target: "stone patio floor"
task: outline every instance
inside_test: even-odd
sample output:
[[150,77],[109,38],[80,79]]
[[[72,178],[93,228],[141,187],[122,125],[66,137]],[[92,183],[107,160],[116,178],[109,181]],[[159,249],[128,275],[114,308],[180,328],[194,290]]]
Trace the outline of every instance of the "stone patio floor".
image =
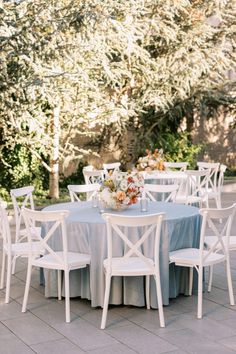
[[[193,295],[189,297],[183,296],[170,300],[170,305],[163,308],[166,322],[166,328],[159,328],[158,311],[126,306],[114,306],[109,308],[107,326],[106,330],[100,330],[100,325],[102,310],[91,308],[89,300],[71,299],[71,323],[65,323],[64,312],[64,302],[56,299],[48,299],[44,297],[44,287],[39,285],[39,270],[34,270],[30,292],[28,310],[25,314],[21,313],[21,307],[24,290],[24,284],[26,273],[26,261],[21,259],[17,263],[17,269],[15,274],[12,278],[11,293],[11,300],[9,304],[4,303],[4,289],[0,291],[0,354],[27,354],[31,353],[50,354],[62,354],[89,353],[93,354],[136,353],[170,353],[174,354],[193,353],[224,354],[236,352],[236,306],[229,306],[227,286],[224,266],[214,266],[213,288],[211,293],[204,293],[203,310],[204,316],[202,320],[196,319],[197,301],[197,296]],[[228,206],[236,201],[236,186],[228,184],[224,189],[223,198],[223,206]],[[236,252],[231,252],[231,263],[234,291],[236,294]],[[232,231],[236,234],[236,216],[235,218]]]

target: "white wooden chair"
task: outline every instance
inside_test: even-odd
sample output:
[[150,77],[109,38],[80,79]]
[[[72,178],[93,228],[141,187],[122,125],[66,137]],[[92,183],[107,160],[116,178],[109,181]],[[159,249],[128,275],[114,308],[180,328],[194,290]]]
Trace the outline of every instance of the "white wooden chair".
[[84,194],[86,194],[86,200],[88,201],[92,200],[93,196],[99,191],[100,187],[100,185],[98,184],[87,184],[83,185],[68,185],[67,188],[68,188],[71,200],[71,202],[81,202],[79,195]]
[[[153,215],[137,216],[125,216],[104,213],[103,216],[106,221],[107,233],[108,258],[103,261],[105,276],[105,293],[101,325],[101,329],[105,329],[107,314],[111,280],[112,276],[146,276],[146,301],[147,309],[150,309],[149,286],[150,288],[150,275],[154,276],[156,283],[157,298],[159,313],[160,326],[164,328],[165,324],[163,310],[161,288],[159,262],[159,255],[160,233],[162,221],[164,214],[162,213]],[[147,239],[154,236],[155,237],[154,244],[154,257],[152,258],[146,257],[143,253],[143,246]],[[113,239],[115,235],[123,241],[124,247],[124,254],[121,258],[114,255],[114,251]],[[140,233],[142,230],[142,235],[139,235],[133,243],[127,234],[131,228],[133,230],[139,227]]]
[[173,170],[186,171],[187,168],[189,164],[187,163],[189,162],[164,162],[164,166],[166,169],[167,170]]
[[120,169],[120,167],[121,163],[119,162],[115,162],[111,163],[104,163],[103,166],[104,172],[106,176],[110,171],[115,172],[119,171]]
[[3,289],[4,287],[4,283],[6,263],[7,258],[6,280],[6,284],[5,303],[9,303],[10,295],[11,273],[14,259],[19,256],[24,257],[28,257],[30,252],[38,256],[44,252],[41,248],[39,242],[36,241],[32,242],[32,245],[27,242],[20,242],[12,243],[11,239],[11,235],[9,223],[7,213],[5,209],[6,205],[0,204],[0,233],[2,237],[3,241],[2,254],[2,262],[1,275],[0,288]]
[[[22,208],[27,207],[31,208],[33,211],[35,208],[33,197],[34,186],[33,188],[33,186],[28,186],[20,188],[12,189],[11,188],[10,193],[14,209],[15,225],[15,242],[21,242],[25,239],[27,238],[25,225],[22,216],[21,212]],[[41,232],[41,228],[39,227],[34,227],[34,233],[35,231],[38,236]],[[15,272],[15,266],[16,260],[16,256],[13,261],[12,268],[12,274],[16,273]]]
[[179,184],[169,184],[165,185],[161,184],[146,184],[145,182],[143,192],[144,196],[149,198],[152,201],[172,202],[175,202],[176,194],[179,188]]
[[218,178],[217,181],[216,188],[212,189],[208,189],[208,200],[214,199],[216,204],[217,208],[222,208],[221,197],[223,187],[224,179],[224,174],[227,168],[227,166],[223,164],[221,164],[219,168]]
[[[227,225],[225,223],[224,228],[221,224],[222,232],[221,230],[223,244],[227,247],[228,247],[230,252],[236,250],[236,236],[230,235],[228,239],[226,235],[227,233],[226,227]],[[209,249],[214,248],[215,252],[220,252],[222,251],[222,247],[221,243],[218,243],[218,237],[213,235],[209,236],[211,235],[205,237],[205,245],[207,249]],[[208,290],[209,293],[211,291],[213,275],[213,265],[211,265],[209,271]],[[220,223],[222,223],[222,221],[220,218]],[[208,226],[211,227],[211,225]],[[228,246],[227,244],[228,241]]]
[[[24,224],[24,220],[22,220],[22,216],[21,212],[22,208],[26,207],[30,207],[33,211],[35,209],[33,197],[34,186],[27,186],[25,187],[15,189],[11,189],[10,192],[14,210],[14,214],[16,227],[16,231],[15,242],[19,242],[26,238],[26,229]],[[38,235],[41,233],[41,229],[42,228],[38,227],[34,228]]]
[[[220,169],[220,163],[215,163],[201,162],[197,162],[198,169],[201,170],[210,170],[207,189],[208,199],[216,199],[214,196],[218,195],[218,177]],[[222,208],[221,207],[218,202],[218,198],[217,197],[216,203],[217,207],[220,208]]]
[[87,171],[93,171],[94,169],[95,168],[91,165],[86,165],[88,166],[84,166],[82,170],[82,172]]
[[100,184],[104,179],[104,171],[102,170],[94,170],[92,171],[83,171],[84,181],[85,179],[85,184],[93,184],[97,183]]
[[209,181],[210,171],[211,170],[186,170],[185,173],[187,176],[187,178],[183,185],[180,185],[181,194],[177,194],[175,202],[182,204],[199,204],[201,208],[203,205],[203,202],[207,207],[208,205],[208,198],[207,189]]
[[[31,279],[32,267],[34,266],[42,268],[58,270],[58,298],[61,299],[61,271],[64,271],[65,293],[65,312],[66,322],[70,322],[70,299],[69,278],[69,274],[71,270],[84,268],[90,264],[90,256],[91,255],[68,251],[67,236],[65,219],[68,215],[70,211],[35,211],[28,209],[23,209],[23,215],[26,223],[28,240],[31,245],[33,244],[32,231],[33,226],[37,222],[46,224],[46,234],[43,236],[38,236],[38,240],[41,248],[46,252],[42,257],[38,257],[31,252],[29,253],[27,273],[26,284],[22,308],[22,312],[26,312]],[[55,238],[58,245],[60,239],[62,247],[61,251],[55,251],[51,246],[55,242]]]
[[[197,269],[198,277],[198,304],[197,317],[202,319],[202,302],[203,280],[203,268],[209,266],[223,262],[226,263],[227,280],[229,293],[230,304],[234,306],[234,299],[231,275],[229,253],[229,248],[228,246],[231,226],[236,207],[236,203],[232,206],[224,209],[201,209],[200,212],[202,216],[202,222],[199,249],[195,248],[186,248],[170,252],[169,257],[170,263],[175,263],[175,265],[190,268],[189,289],[190,296],[192,292],[193,268]],[[207,250],[205,247],[207,225],[209,225],[215,236],[215,242]],[[225,223],[222,232],[217,227],[217,222],[220,226],[219,220],[222,219]],[[220,247],[221,252],[218,252],[218,247]],[[223,242],[223,236],[225,236],[225,242]]]

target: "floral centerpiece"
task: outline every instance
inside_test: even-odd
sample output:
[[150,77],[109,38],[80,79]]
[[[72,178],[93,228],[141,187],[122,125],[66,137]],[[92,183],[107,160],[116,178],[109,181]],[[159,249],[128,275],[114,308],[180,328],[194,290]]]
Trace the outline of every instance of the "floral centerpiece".
[[138,198],[141,194],[144,185],[144,181],[142,175],[136,172],[131,173],[118,171],[108,175],[102,183],[100,190],[100,199],[104,202],[106,206],[113,209],[120,210],[138,202]]
[[162,149],[155,149],[155,151],[153,152],[147,149],[146,152],[147,155],[143,157],[140,157],[136,166],[139,171],[149,171],[158,170],[162,171],[165,170],[164,161],[164,154]]

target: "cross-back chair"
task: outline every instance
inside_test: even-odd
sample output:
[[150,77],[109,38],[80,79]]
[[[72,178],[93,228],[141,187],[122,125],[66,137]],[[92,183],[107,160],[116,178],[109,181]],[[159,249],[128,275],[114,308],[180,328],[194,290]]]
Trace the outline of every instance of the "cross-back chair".
[[204,203],[207,207],[208,205],[208,198],[207,189],[209,181],[210,171],[211,170],[186,170],[185,173],[187,177],[186,181],[183,181],[179,188],[182,190],[181,194],[176,196],[176,203],[191,204],[199,204],[201,208],[202,207]]
[[[27,234],[30,245],[33,245],[32,230],[36,222],[43,223],[46,231],[44,235],[38,237],[40,248],[44,250],[44,255],[40,258],[32,252],[29,253],[27,273],[26,284],[22,308],[22,312],[26,312],[31,279],[32,267],[34,266],[49,269],[53,269],[58,271],[58,298],[61,299],[61,271],[64,271],[65,293],[65,312],[66,322],[70,322],[70,299],[69,278],[69,274],[71,270],[84,268],[90,264],[90,255],[76,252],[72,252],[68,250],[66,225],[65,218],[69,215],[69,211],[34,211],[26,208],[22,211],[27,227]],[[56,239],[58,245],[60,239],[61,246],[61,250],[56,252],[51,245],[56,242],[52,238]]]
[[166,184],[168,185],[160,184],[146,184],[145,182],[144,187],[144,196],[147,197],[152,201],[174,202],[175,202],[176,194],[179,188],[179,184]]
[[[16,257],[28,257],[30,251],[31,252],[36,255],[44,254],[40,246],[39,242],[35,241],[31,245],[27,242],[18,242],[12,243],[11,239],[11,235],[8,217],[5,209],[7,204],[0,203],[0,233],[2,237],[3,242],[2,253],[2,264],[1,275],[0,288],[3,289],[5,281],[5,269],[6,271],[6,284],[5,303],[9,303],[10,299],[10,295],[11,275],[12,271],[13,263]],[[6,260],[7,262],[7,268],[6,265]]]
[[[146,301],[147,309],[150,309],[149,286],[150,288],[150,275],[154,276],[156,284],[157,300],[158,303],[160,326],[165,327],[162,300],[159,263],[159,256],[160,234],[163,216],[163,213],[151,215],[139,216],[124,216],[105,213],[102,217],[106,220],[107,236],[107,244],[108,256],[103,262],[105,274],[105,292],[103,309],[101,325],[101,329],[105,329],[110,291],[111,278],[114,276],[145,276],[146,280]],[[143,246],[149,237],[154,237],[154,257],[150,258],[143,253]],[[124,248],[124,255],[121,257],[115,257],[115,242],[114,238],[115,234],[123,244]],[[135,241],[129,237],[128,231],[135,230],[136,236]],[[137,228],[142,231],[140,236]]]
[[187,163],[189,162],[164,162],[164,166],[166,169],[167,170],[171,170],[186,171],[187,168],[189,164]]
[[223,164],[221,164],[219,168],[218,177],[218,179],[216,183],[216,188],[209,188],[208,191],[208,200],[214,199],[216,204],[217,208],[222,208],[221,197],[223,187],[224,179],[224,175],[227,168],[227,166]]
[[[225,247],[228,247],[229,251],[235,251],[236,249],[236,236],[232,236],[230,232],[229,238],[225,235],[227,235],[227,224],[224,225],[221,225],[222,230],[221,231],[222,237],[222,241]],[[205,239],[205,244],[206,248],[210,249],[212,248],[217,252],[221,252],[222,250],[222,244],[218,242],[218,238],[215,234],[213,229],[213,235],[206,236]],[[211,291],[213,275],[213,265],[211,265],[209,271],[208,290],[209,293]],[[213,225],[209,224],[210,230],[212,229],[211,226]],[[220,223],[222,223],[222,221],[220,218]]]
[[[12,189],[11,188],[10,193],[13,205],[16,227],[16,233],[15,242],[19,242],[26,238],[26,229],[24,224],[24,220],[22,218],[22,208],[26,207],[30,207],[33,211],[35,209],[33,197],[34,187],[32,186],[21,187],[23,188]],[[38,235],[41,231],[41,228],[34,228]]]
[[[32,186],[26,186],[21,188],[11,189],[10,192],[14,210],[15,224],[15,242],[21,242],[27,238],[26,233],[26,229],[23,218],[22,217],[22,208],[26,207],[31,208],[33,211],[35,208],[33,197],[34,187]],[[35,237],[36,236],[41,233],[41,228],[39,227],[34,227],[34,232],[36,233]],[[15,266],[16,260],[16,256],[13,261],[12,268],[12,274],[16,273],[15,272]]]
[[84,181],[85,179],[85,184],[93,184],[97,183],[100,184],[104,179],[104,171],[102,170],[95,170],[93,171],[83,171]]
[[[199,170],[210,170],[207,189],[208,198],[208,200],[211,194],[211,200],[213,196],[218,194],[218,180],[220,169],[220,163],[215,163],[201,162],[197,162],[197,166]],[[219,204],[216,206],[220,208],[221,207]]]
[[119,162],[115,162],[111,163],[104,163],[103,166],[104,171],[105,175],[109,174],[110,171],[115,172],[119,171],[120,169],[121,163]]
[[[171,263],[175,263],[175,265],[190,268],[189,285],[189,290],[190,296],[192,292],[193,268],[197,269],[198,277],[198,304],[197,317],[202,319],[202,303],[203,281],[203,267],[209,267],[222,262],[226,264],[226,270],[230,304],[234,306],[234,299],[231,274],[229,252],[229,239],[232,222],[236,207],[236,203],[230,207],[222,209],[201,209],[200,212],[202,216],[202,222],[199,248],[186,248],[170,252],[169,257]],[[206,249],[205,244],[208,225],[214,233],[215,238],[213,244]],[[220,222],[221,219],[224,226],[223,228]],[[223,238],[223,237],[225,237],[225,243]],[[218,247],[220,247],[220,253],[218,248]]]
[[86,165],[88,166],[84,166],[82,171],[84,172],[85,171],[93,171],[94,169],[95,168],[91,165]]
[[71,202],[81,202],[80,195],[82,194],[86,194],[86,200],[88,201],[92,200],[92,197],[99,191],[100,187],[100,185],[96,183],[94,184],[76,185],[68,185],[67,188],[68,188],[71,200]]

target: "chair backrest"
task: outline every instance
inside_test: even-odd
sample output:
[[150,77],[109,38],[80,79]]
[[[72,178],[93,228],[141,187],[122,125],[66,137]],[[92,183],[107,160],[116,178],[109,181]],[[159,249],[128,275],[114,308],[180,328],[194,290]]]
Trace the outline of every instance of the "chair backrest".
[[0,234],[3,240],[3,247],[4,245],[7,249],[8,254],[10,255],[11,249],[11,235],[9,223],[7,214],[6,209],[6,205],[5,203],[1,203],[0,206]]
[[[231,233],[232,222],[236,209],[236,203],[231,206],[227,208],[217,209],[208,208],[204,209],[200,209],[200,214],[203,216],[202,221],[200,241],[201,259],[202,262],[206,261],[208,257],[218,249],[220,248],[225,257],[229,251],[229,237]],[[212,235],[216,236],[216,240],[214,244],[207,250],[205,250],[204,245],[205,237],[210,234],[209,227]],[[226,241],[224,243],[222,237],[226,237]]]
[[103,170],[99,170],[89,171],[83,170],[83,177],[84,175],[85,184],[93,184],[98,183],[100,184],[104,179],[104,172]]
[[86,184],[84,185],[68,185],[67,188],[68,188],[71,200],[71,202],[81,202],[81,200],[79,197],[80,194],[86,194],[86,199],[87,201],[91,200],[94,195],[99,191],[100,187],[100,185],[98,184]]
[[220,169],[217,186],[218,188],[218,192],[221,193],[224,181],[224,174],[227,168],[227,166],[223,164],[221,164],[220,167]]
[[[117,251],[116,242],[114,238],[115,234],[119,239],[123,241],[123,248],[124,252],[123,256],[119,258],[119,261],[122,265],[122,262],[127,260],[131,257],[137,257],[143,260],[150,266],[144,254],[144,243],[149,239],[154,236],[154,261],[157,266],[159,257],[160,236],[162,221],[165,213],[160,213],[151,215],[139,216],[125,216],[105,213],[101,216],[106,220],[107,236],[108,262],[108,272],[112,271],[111,270],[112,264],[112,260],[113,256],[118,256],[113,253]],[[135,237],[129,237],[129,232],[133,229],[135,233]]]
[[34,210],[34,206],[33,195],[34,187],[32,186],[21,187],[23,188],[12,189],[11,188],[10,193],[13,205],[16,227],[16,242],[20,241],[26,237],[24,235],[21,239],[20,237],[20,233],[22,220],[22,216],[21,209],[25,207],[29,207],[33,210]]
[[[27,232],[28,241],[31,245],[35,240],[35,234],[37,235],[37,239],[40,243],[39,246],[42,251],[46,254],[50,254],[55,264],[63,269],[67,266],[68,262],[67,261],[68,252],[67,237],[65,218],[69,215],[69,211],[65,210],[49,211],[37,211],[25,208],[21,210],[25,221]],[[35,223],[43,225],[44,235],[36,234],[34,227]],[[57,244],[61,244],[62,251],[59,255],[52,247],[53,244],[55,244],[55,240],[53,241],[54,236]],[[36,257],[30,250],[29,255],[31,260]],[[33,247],[30,248],[32,251]]]
[[220,163],[215,163],[201,162],[197,162],[198,169],[201,170],[210,170],[210,172],[208,184],[208,188],[212,189],[213,193],[217,191],[217,187],[218,181],[217,183],[218,178],[218,174],[220,167]]
[[107,174],[109,173],[109,171],[115,172],[119,171],[121,163],[119,162],[115,162],[113,163],[104,163],[103,165],[104,173]]
[[204,170],[186,170],[185,172],[187,176],[187,180],[185,186],[185,190],[184,194],[186,198],[191,197],[206,197],[207,195],[207,190],[209,182],[210,170]]
[[82,171],[84,172],[85,171],[93,171],[94,169],[95,168],[91,165],[86,165],[88,166],[84,166]]
[[145,197],[147,196],[150,200],[154,201],[173,202],[175,201],[176,195],[177,192],[179,188],[179,184],[166,184],[168,185],[160,184],[146,184],[145,182],[144,187],[144,193]]
[[164,162],[164,167],[168,170],[174,170],[185,171],[187,168],[189,164],[187,163],[189,162]]

